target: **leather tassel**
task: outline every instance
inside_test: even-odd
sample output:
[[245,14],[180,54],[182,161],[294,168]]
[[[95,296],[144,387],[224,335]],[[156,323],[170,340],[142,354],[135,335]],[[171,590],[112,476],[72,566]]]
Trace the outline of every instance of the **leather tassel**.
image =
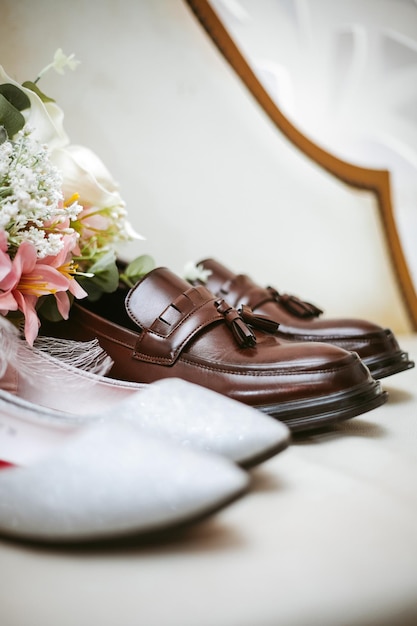
[[215,303],[217,309],[224,317],[226,322],[239,346],[244,348],[253,347],[256,343],[256,338],[253,332],[242,318],[237,310],[232,307],[223,300],[217,300]]
[[286,294],[278,295],[278,302],[284,306],[288,311],[301,318],[308,318],[317,317],[323,313],[323,311],[314,305],[308,302],[301,300],[295,296]]
[[264,331],[270,333],[275,333],[279,327],[279,323],[271,318],[255,314],[250,307],[246,305],[242,305],[239,309],[239,312],[242,318],[248,325],[253,327]]

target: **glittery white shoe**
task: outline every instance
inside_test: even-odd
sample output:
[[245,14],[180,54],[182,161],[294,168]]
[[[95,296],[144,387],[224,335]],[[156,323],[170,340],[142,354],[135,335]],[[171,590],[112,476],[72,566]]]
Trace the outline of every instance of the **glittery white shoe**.
[[167,438],[183,446],[219,454],[245,467],[250,467],[273,456],[288,446],[290,439],[289,430],[284,424],[250,407],[205,388],[179,379],[166,379],[146,385],[115,380],[76,368],[39,350],[33,352],[23,341],[19,348],[19,369],[10,367],[0,382],[0,399],[19,408],[23,416],[26,412],[39,414],[42,410],[44,415],[64,423],[83,423],[117,416],[131,420],[145,432]]
[[76,427],[48,420],[42,413],[35,413],[31,420],[26,413],[24,420],[16,406],[2,403],[0,418],[0,458],[23,465],[0,470],[0,534],[21,539],[48,542],[90,541],[122,537],[127,535],[144,536],[153,535],[187,525],[217,511],[238,497],[245,490],[248,481],[247,474],[233,463],[222,457],[185,449],[170,442],[149,436],[133,423],[125,420],[106,420],[86,426]]

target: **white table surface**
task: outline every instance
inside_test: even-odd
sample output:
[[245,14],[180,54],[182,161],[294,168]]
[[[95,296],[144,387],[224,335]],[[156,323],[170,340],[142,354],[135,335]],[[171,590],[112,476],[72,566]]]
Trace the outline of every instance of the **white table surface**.
[[[417,368],[383,380],[383,386],[391,393],[387,405],[348,421],[326,433],[301,440],[282,453],[251,472],[252,482],[250,493],[226,509],[169,542],[144,546],[135,539],[92,547],[47,548],[0,540],[0,626],[389,626],[415,626],[417,616]],[[400,337],[401,346],[417,358],[417,335]]]

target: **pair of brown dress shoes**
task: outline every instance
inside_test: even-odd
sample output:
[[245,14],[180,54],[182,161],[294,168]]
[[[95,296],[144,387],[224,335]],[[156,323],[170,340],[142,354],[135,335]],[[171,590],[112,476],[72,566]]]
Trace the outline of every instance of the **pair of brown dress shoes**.
[[82,301],[74,303],[69,321],[44,325],[43,333],[78,340],[96,339],[115,362],[108,376],[124,380],[146,383],[169,377],[177,377],[206,387],[256,408],[282,421],[294,432],[307,431],[356,416],[382,405],[388,398],[377,379],[411,368],[414,364],[400,348],[392,332],[369,322],[353,319],[325,319],[318,308],[293,296],[282,295],[272,288],[263,288],[255,284],[248,276],[235,274],[215,260],[206,260],[201,264],[211,272],[206,283],[189,283],[163,267],[152,270],[130,290],[121,286],[115,293],[105,295],[97,302]]

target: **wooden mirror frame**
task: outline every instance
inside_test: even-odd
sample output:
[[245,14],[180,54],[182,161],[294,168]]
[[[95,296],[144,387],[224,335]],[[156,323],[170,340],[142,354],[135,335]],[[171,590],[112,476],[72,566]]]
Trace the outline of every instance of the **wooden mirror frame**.
[[390,173],[386,170],[364,168],[344,161],[325,150],[308,138],[289,121],[268,93],[261,83],[208,0],[185,0],[206,32],[249,91],[277,128],[304,154],[335,177],[355,188],[365,189],[373,192],[376,198],[383,231],[397,283],[413,330],[417,331],[417,296],[399,236],[394,216],[391,195]]

